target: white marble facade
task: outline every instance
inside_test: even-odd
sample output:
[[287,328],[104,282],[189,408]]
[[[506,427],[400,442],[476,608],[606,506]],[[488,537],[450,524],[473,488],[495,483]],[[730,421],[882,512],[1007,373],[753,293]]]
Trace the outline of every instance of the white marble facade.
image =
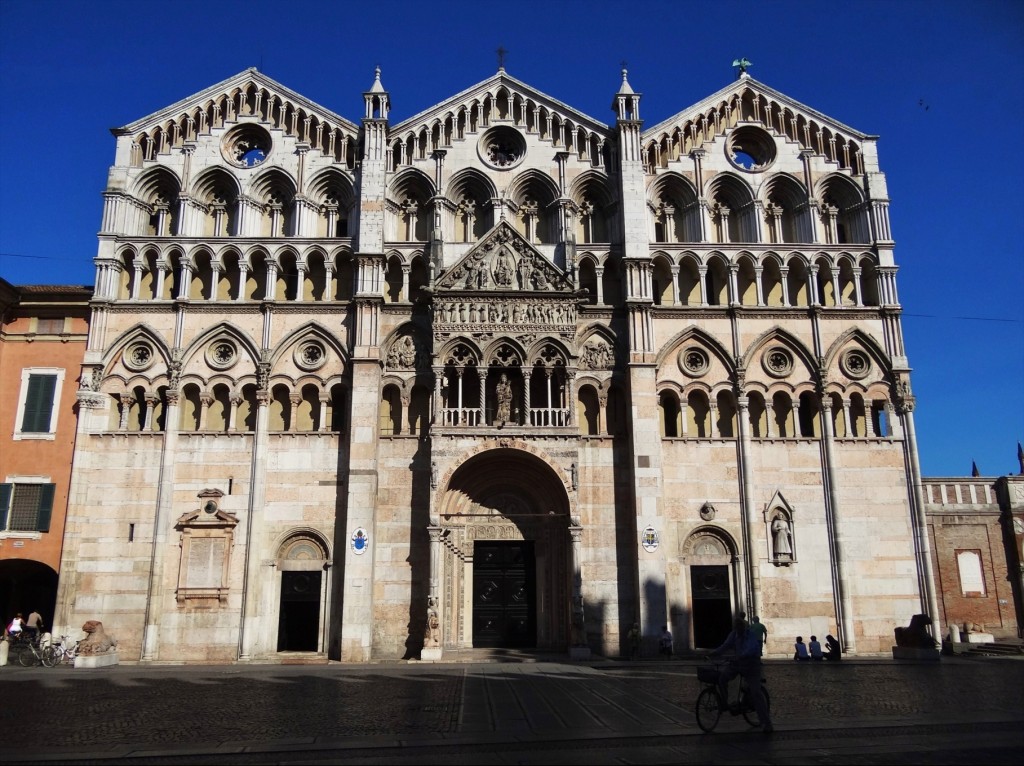
[[680,652],[717,642],[734,612],[758,613],[771,630],[770,652],[788,652],[791,636],[834,633],[852,653],[888,650],[893,627],[935,609],[915,447],[909,369],[903,346],[885,178],[878,166],[875,137],[845,126],[742,74],[725,89],[649,128],[624,71],[606,123],[536,90],[501,71],[409,120],[394,122],[378,70],[356,124],[251,69],[119,130],[106,192],[56,622],[65,627],[100,618],[118,638],[122,661],[271,661],[297,653],[356,661],[443,654],[455,648],[510,645],[619,654],[629,625],[640,621],[649,649],[666,623]]

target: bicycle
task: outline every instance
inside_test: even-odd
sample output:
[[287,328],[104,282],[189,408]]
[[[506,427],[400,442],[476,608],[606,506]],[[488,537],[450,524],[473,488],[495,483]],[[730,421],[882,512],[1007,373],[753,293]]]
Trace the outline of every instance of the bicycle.
[[[740,676],[740,684],[737,702],[731,705],[722,695],[718,685],[724,663],[717,662],[707,666],[697,668],[697,677],[703,687],[697,698],[695,713],[698,726],[706,733],[713,731],[717,725],[723,711],[727,711],[733,716],[742,714],[749,725],[756,726],[759,722],[753,698],[744,678]],[[764,696],[766,709],[770,709],[770,698],[762,676],[761,683],[761,692]]]
[[54,667],[59,661],[58,653],[52,645],[41,646],[38,637],[31,639],[20,634],[12,640],[10,655],[16,655],[18,663],[23,667],[30,667],[40,664],[48,668]]
[[62,635],[58,644],[52,645],[56,655],[56,659],[55,666],[64,663],[73,665],[82,640],[76,640],[72,646],[70,643],[70,635]]

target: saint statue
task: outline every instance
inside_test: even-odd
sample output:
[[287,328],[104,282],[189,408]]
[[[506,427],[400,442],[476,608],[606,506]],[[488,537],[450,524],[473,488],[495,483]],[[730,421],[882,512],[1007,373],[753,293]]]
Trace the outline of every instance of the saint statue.
[[774,551],[776,559],[792,559],[792,542],[790,526],[787,519],[783,516],[779,514],[774,520],[771,525],[773,537]]
[[511,420],[511,412],[512,390],[506,374],[502,373],[496,388],[497,405],[496,422],[499,425],[503,425]]

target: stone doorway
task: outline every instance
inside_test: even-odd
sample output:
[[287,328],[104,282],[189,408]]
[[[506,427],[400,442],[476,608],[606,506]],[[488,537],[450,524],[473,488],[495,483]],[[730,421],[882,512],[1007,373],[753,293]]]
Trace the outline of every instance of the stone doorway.
[[731,629],[732,613],[729,586],[729,574],[727,566],[692,566],[690,572],[694,643],[697,649],[717,648],[724,641]]
[[291,535],[280,547],[279,556],[275,563],[280,574],[279,581],[277,639],[276,648],[277,652],[325,652],[326,617],[329,607],[329,579],[325,575],[330,565],[327,545],[316,532],[300,532]]
[[478,541],[475,546],[473,580],[473,647],[527,648],[536,646],[536,577],[533,541]]
[[564,480],[544,459],[524,448],[502,446],[483,450],[464,461],[451,475],[439,504],[440,563],[438,581],[442,640],[444,649],[497,648],[535,648],[539,650],[566,651],[569,645],[572,598],[572,544],[569,499]]
[[277,651],[300,651],[315,652],[318,648],[320,599],[322,572],[284,571],[282,575]]

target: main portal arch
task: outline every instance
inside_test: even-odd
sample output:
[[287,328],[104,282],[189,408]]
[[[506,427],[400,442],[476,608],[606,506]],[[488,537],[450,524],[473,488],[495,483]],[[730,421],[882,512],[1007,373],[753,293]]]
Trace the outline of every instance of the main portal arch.
[[454,470],[438,502],[438,520],[442,530],[441,597],[444,644],[446,648],[513,647],[564,650],[569,646],[573,572],[570,505],[565,483],[556,470],[538,454],[512,447],[496,447],[471,456]]

